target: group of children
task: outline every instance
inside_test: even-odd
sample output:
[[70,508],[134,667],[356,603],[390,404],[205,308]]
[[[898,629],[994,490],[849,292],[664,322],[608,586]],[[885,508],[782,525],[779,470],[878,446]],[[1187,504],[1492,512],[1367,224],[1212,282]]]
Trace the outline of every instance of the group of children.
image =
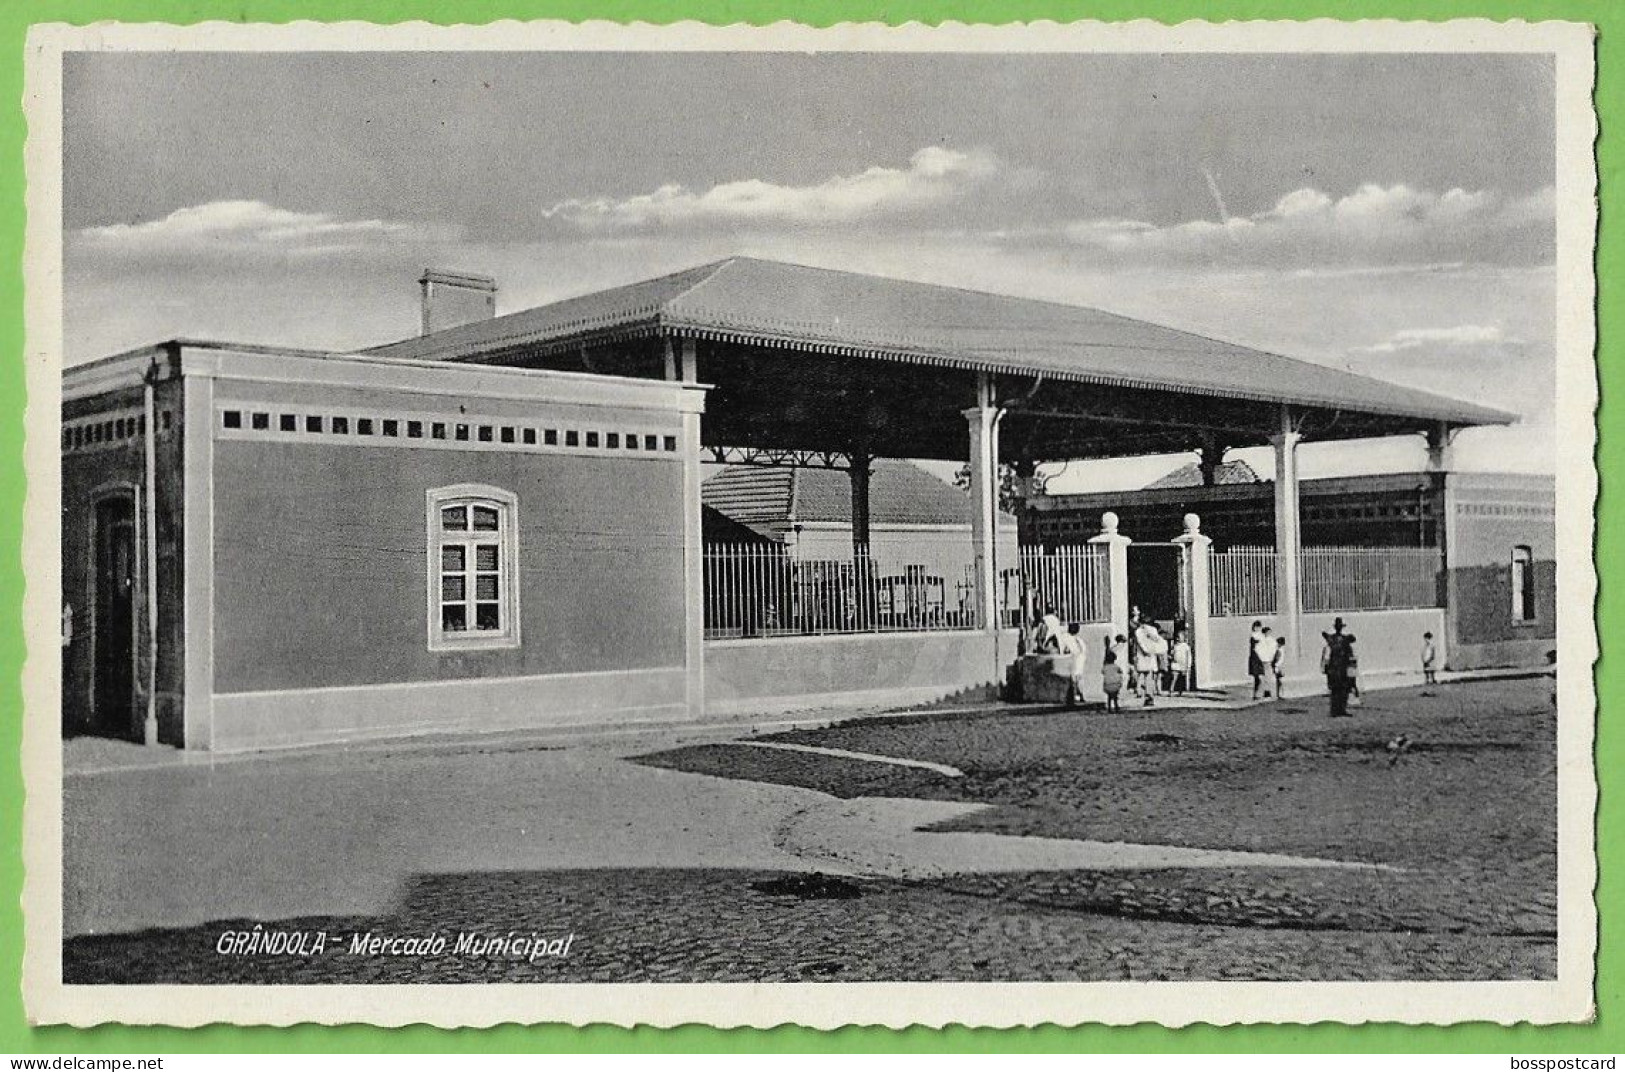
[[1273,696],[1284,697],[1283,687],[1285,667],[1285,644],[1274,635],[1271,628],[1256,619],[1252,624],[1249,638],[1247,663],[1248,673],[1252,681],[1252,699],[1269,698],[1272,692],[1266,679],[1273,679]]
[[[1117,634],[1106,647],[1101,667],[1101,684],[1107,712],[1121,712],[1120,697],[1124,690],[1141,695],[1145,707],[1155,706],[1155,697],[1166,694],[1182,695],[1192,688],[1192,649],[1182,622],[1175,622],[1172,635],[1134,609],[1131,613],[1129,635]],[[1253,621],[1248,644],[1248,672],[1253,684],[1253,699],[1284,697],[1285,643],[1267,625]],[[1032,651],[1073,657],[1069,703],[1082,700],[1086,673],[1085,649],[1077,622],[1063,629],[1054,607],[1048,607],[1034,630]],[[1327,634],[1327,649],[1338,662],[1337,675],[1346,681],[1348,691],[1358,698],[1359,691],[1352,635],[1344,634],[1342,618],[1338,618],[1332,634]],[[1431,631],[1424,633],[1421,658],[1425,684],[1436,683],[1437,650]],[[1323,653],[1323,665],[1329,656]]]
[[[1154,706],[1156,697],[1167,694],[1181,695],[1192,688],[1192,649],[1182,622],[1176,622],[1171,634],[1135,608],[1130,613],[1129,634],[1118,634],[1106,654],[1102,670],[1102,682],[1109,711],[1120,710],[1120,697],[1123,687],[1141,696],[1145,707]],[[1125,664],[1129,672],[1112,675],[1110,667]],[[1123,678],[1114,691],[1109,681],[1112,677]]]
[[[1171,635],[1135,609],[1131,613],[1129,634],[1118,634],[1106,647],[1101,666],[1101,685],[1108,712],[1119,711],[1123,689],[1140,695],[1146,707],[1154,706],[1156,697],[1169,693],[1180,695],[1192,689],[1192,649],[1182,623],[1176,623]],[[1033,635],[1033,651],[1074,657],[1070,701],[1082,700],[1087,672],[1084,647],[1076,622],[1064,630],[1052,606],[1041,617]]]

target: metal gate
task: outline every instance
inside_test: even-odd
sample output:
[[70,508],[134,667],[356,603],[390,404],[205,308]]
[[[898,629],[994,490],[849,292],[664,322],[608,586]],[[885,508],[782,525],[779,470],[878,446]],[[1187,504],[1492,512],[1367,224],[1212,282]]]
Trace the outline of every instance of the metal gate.
[[1127,545],[1128,604],[1131,609],[1138,608],[1142,615],[1158,623],[1170,624],[1177,620],[1188,620],[1192,601],[1188,589],[1189,570],[1187,562],[1188,546],[1177,543],[1135,543]]

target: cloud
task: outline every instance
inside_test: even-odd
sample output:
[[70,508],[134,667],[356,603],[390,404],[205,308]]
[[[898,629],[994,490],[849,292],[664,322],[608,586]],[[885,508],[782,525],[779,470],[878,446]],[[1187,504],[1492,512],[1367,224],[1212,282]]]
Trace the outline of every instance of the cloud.
[[874,166],[855,174],[835,176],[813,185],[784,185],[753,179],[723,183],[698,192],[679,185],[665,185],[650,193],[624,198],[571,199],[557,204],[543,212],[544,218],[585,231],[624,231],[750,225],[797,225],[853,222],[912,213],[957,201],[1006,170],[993,154],[980,150],[966,151],[926,146],[913,154],[906,168]]
[[1391,354],[1431,347],[1447,347],[1457,349],[1518,344],[1519,340],[1509,338],[1500,326],[1492,325],[1464,324],[1446,328],[1418,328],[1397,331],[1381,342],[1370,346],[1356,348],[1353,352],[1375,354]]
[[1551,188],[1513,199],[1491,191],[1448,190],[1441,193],[1400,185],[1367,184],[1340,198],[1310,187],[1288,192],[1268,209],[1254,214],[1162,225],[1126,218],[1085,219],[1065,223],[1059,232],[1066,243],[1094,251],[1106,261],[1207,266],[1254,265],[1286,269],[1325,265],[1386,265],[1404,263],[1549,263],[1553,255],[1555,203]]
[[[1465,320],[1450,326],[1394,329],[1371,345],[1349,347],[1346,351],[1346,366],[1352,370],[1447,395],[1478,401],[1528,416],[1551,404],[1556,351],[1542,331],[1537,317],[1521,331],[1509,330],[1501,321]],[[1515,296],[1506,291],[1500,295],[1504,303],[1516,302]]]
[[310,258],[357,253],[431,237],[429,230],[413,224],[379,219],[350,220],[323,213],[306,213],[281,208],[256,200],[223,200],[180,208],[157,220],[85,228],[69,234],[69,244],[78,252],[104,256],[122,256],[152,259],[255,255]]

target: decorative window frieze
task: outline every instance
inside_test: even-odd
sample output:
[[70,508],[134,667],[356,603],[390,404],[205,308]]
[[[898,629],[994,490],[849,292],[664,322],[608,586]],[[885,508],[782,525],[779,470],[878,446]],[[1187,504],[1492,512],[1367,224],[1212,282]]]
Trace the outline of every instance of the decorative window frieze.
[[[430,414],[357,410],[226,401],[216,405],[215,434],[218,438],[427,449],[517,452],[543,452],[598,456],[606,455],[669,459],[679,454],[680,436],[666,432],[618,426],[614,428],[556,420],[527,420],[471,415],[455,421],[437,420]],[[70,439],[64,434],[65,450]]]

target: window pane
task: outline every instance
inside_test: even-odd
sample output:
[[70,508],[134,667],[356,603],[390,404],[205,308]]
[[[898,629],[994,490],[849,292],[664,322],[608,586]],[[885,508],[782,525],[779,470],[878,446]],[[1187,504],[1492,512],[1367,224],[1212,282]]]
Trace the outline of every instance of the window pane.
[[447,632],[457,632],[466,631],[467,627],[466,605],[447,605],[442,608],[442,629]]
[[500,623],[499,605],[495,603],[479,603],[476,608],[476,628],[480,630],[497,630],[501,628]]
[[461,575],[448,575],[442,577],[442,600],[446,602],[464,602],[466,598],[466,578]]
[[481,544],[476,546],[476,569],[482,571],[494,571],[498,569],[499,558],[497,544]]
[[449,545],[442,548],[442,571],[452,573],[460,573],[466,571],[465,548],[459,545]]
[[483,506],[474,506],[473,511],[473,528],[477,531],[496,531],[498,527],[498,513],[495,508]]
[[468,527],[467,507],[463,506],[442,508],[442,525],[444,530],[453,531],[466,531]]
[[[494,574],[478,574],[476,580],[476,600],[496,600],[498,596],[498,577]],[[459,586],[459,592],[461,592],[461,578],[458,578]],[[459,595],[455,598],[461,600],[463,596]]]

